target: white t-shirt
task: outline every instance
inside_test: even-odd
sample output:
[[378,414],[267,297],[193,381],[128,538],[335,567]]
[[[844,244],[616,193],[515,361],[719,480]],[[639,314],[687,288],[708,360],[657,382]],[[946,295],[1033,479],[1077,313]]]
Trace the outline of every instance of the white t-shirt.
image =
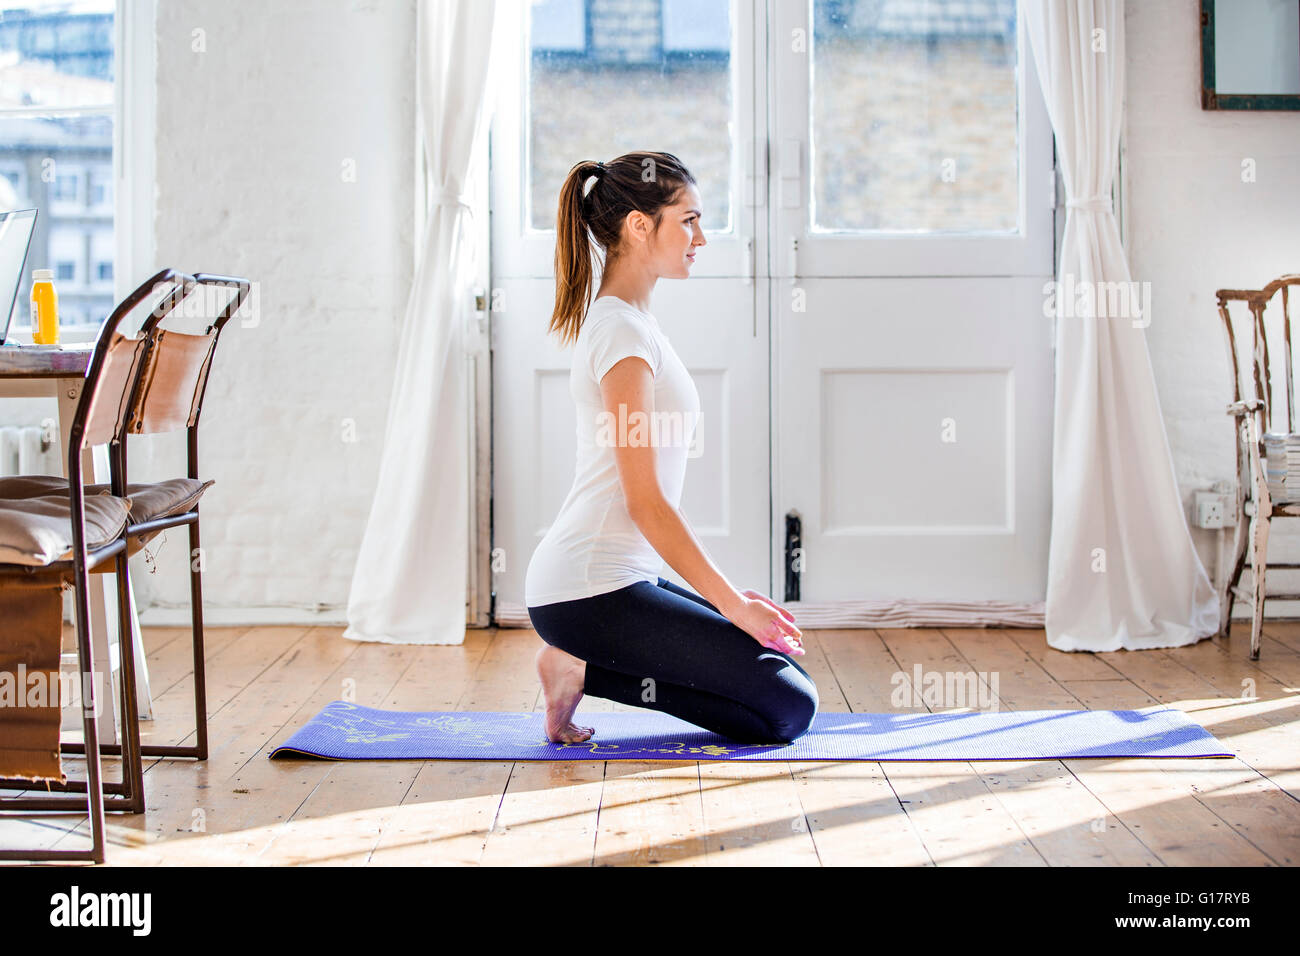
[[[532,555],[525,578],[525,604],[530,607],[593,596],[641,581],[657,582],[664,561],[629,517],[614,455],[616,443],[646,441],[655,445],[658,477],[665,497],[677,508],[700,412],[699,396],[693,380],[653,316],[612,295],[601,295],[592,302],[577,338],[570,376],[570,392],[576,404],[577,444],[574,482],[557,516]],[[619,361],[630,356],[642,356],[654,374],[654,416],[649,422],[625,413],[615,416],[605,411],[598,382]]]

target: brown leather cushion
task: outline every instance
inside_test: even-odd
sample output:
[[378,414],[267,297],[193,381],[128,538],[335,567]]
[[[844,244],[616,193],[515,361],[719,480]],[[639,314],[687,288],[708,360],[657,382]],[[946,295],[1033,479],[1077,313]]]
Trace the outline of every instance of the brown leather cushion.
[[[127,497],[131,504],[131,520],[133,524],[168,516],[182,514],[191,510],[214,480],[203,480],[187,478],[176,478],[154,483],[132,483],[127,485]],[[108,486],[97,485],[92,487],[98,489]]]
[[0,500],[13,500],[57,494],[67,495],[68,482],[66,478],[55,476],[32,475],[28,476],[14,476],[0,478]]
[[[10,577],[0,582],[0,678],[10,686],[9,706],[0,706],[0,776],[42,781],[64,781],[59,744],[61,716],[60,658],[63,608],[60,578],[39,572],[37,577]],[[33,686],[32,676],[40,676]]]
[[[70,503],[66,494],[55,494],[16,499],[0,500],[0,563],[38,567],[72,558],[73,540]],[[127,523],[130,504],[127,500],[106,494],[86,494],[85,499],[85,534],[87,550],[93,551],[108,544],[118,537]]]
[[[130,503],[130,519],[133,524],[186,512],[192,509],[206,490],[215,481],[186,478],[178,478],[152,483],[132,483],[127,486],[127,499]],[[0,478],[0,501],[55,495],[67,496],[67,479],[55,476],[17,476]],[[110,494],[110,487],[106,484],[85,485],[85,496]]]

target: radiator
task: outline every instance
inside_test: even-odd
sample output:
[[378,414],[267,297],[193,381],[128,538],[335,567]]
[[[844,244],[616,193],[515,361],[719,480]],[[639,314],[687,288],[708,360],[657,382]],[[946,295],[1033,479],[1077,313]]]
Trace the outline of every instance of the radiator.
[[19,475],[61,475],[63,471],[57,431],[52,433],[41,426],[0,426],[0,477]]

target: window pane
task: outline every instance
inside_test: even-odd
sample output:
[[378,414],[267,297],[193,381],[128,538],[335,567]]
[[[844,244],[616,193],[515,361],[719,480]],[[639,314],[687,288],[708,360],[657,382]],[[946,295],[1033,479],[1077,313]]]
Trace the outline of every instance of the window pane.
[[0,108],[18,106],[72,107],[77,106],[113,106],[114,69],[113,40],[114,0],[32,0],[5,9],[0,24]]
[[731,230],[732,81],[731,72],[731,23],[729,0],[624,0],[618,3],[587,3],[582,0],[545,0],[531,4],[528,142],[530,151],[527,223],[536,230],[554,230],[560,186],[572,165],[584,159],[606,161],[632,150],[659,150],[677,155],[696,178],[704,204],[703,229],[719,232]]
[[[114,10],[113,0],[62,0],[9,5],[0,19],[0,191],[0,209],[35,208],[40,211],[16,301],[11,329],[20,336],[30,330],[29,299],[33,269],[54,269],[61,325],[98,324],[114,308],[114,249],[113,186]],[[60,116],[4,115],[6,110],[35,107],[58,109],[86,108],[95,112]]]
[[1019,229],[1019,193],[1016,0],[815,0],[812,75],[812,230],[819,231],[1004,232]]

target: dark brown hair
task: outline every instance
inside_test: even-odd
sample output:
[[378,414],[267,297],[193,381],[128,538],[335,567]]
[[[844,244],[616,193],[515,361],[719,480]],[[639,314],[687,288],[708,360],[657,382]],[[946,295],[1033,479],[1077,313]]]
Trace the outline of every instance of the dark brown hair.
[[[561,188],[558,203],[555,260],[556,299],[548,332],[560,332],[562,346],[577,338],[595,285],[592,243],[605,254],[602,272],[619,254],[620,231],[629,212],[639,211],[651,217],[657,233],[664,208],[675,203],[686,184],[696,185],[695,179],[678,158],[666,152],[628,152],[609,162],[582,161],[572,167]],[[584,186],[594,176],[596,180],[584,196]]]

